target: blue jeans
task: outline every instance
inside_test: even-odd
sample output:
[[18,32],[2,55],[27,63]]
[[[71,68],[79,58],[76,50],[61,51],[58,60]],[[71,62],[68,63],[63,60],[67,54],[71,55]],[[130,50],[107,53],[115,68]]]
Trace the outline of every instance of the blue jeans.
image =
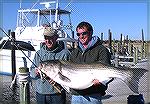
[[36,92],[36,96],[37,104],[65,104],[66,98],[66,97],[65,93],[61,94],[62,95],[50,94],[40,94]]
[[83,96],[79,95],[72,95],[72,97],[71,104],[102,104],[101,99],[101,95],[99,94],[94,94],[90,95]]

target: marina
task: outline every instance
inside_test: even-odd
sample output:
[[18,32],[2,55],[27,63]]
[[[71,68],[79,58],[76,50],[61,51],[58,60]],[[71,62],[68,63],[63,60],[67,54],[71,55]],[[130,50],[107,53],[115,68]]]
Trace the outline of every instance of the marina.
[[[12,80],[14,80],[15,74],[19,72],[20,67],[30,68],[35,52],[40,49],[40,45],[44,40],[43,33],[45,26],[50,26],[55,29],[58,30],[59,34],[58,42],[63,42],[64,48],[67,49],[75,48],[77,43],[77,39],[75,38],[72,23],[71,14],[70,10],[63,9],[59,7],[58,0],[55,1],[35,3],[35,5],[39,5],[43,8],[34,8],[34,4],[30,9],[19,9],[17,16],[17,24],[16,28],[14,32],[9,30],[4,34],[7,36],[0,39],[0,97],[0,104],[19,104],[21,99],[20,94],[21,93],[19,88],[20,83],[17,78],[14,89],[11,88]],[[150,73],[149,69],[150,65],[149,58],[150,60],[150,41],[144,40],[143,28],[141,33],[142,39],[140,40],[131,40],[127,38],[123,38],[122,33],[119,40],[112,40],[112,33],[110,29],[108,29],[108,40],[103,40],[103,34],[100,34],[99,38],[103,41],[103,45],[107,47],[110,51],[112,56],[111,62],[113,66],[117,67],[120,66],[134,68],[142,68],[148,70],[141,78],[139,81],[139,94],[142,94],[145,102],[145,104],[150,104]],[[103,104],[127,104],[128,99],[127,99],[129,95],[135,95],[120,79],[116,79],[110,83],[106,92],[106,95],[102,97]],[[36,104],[34,81],[30,82],[29,81],[30,95],[29,99],[31,104]],[[71,98],[69,93],[67,93],[67,103],[65,104],[70,104],[70,100]],[[4,32],[3,28],[0,30]]]
[[[22,9],[18,10],[17,19],[17,26],[15,30],[15,33],[10,31],[7,33],[1,29],[1,31],[5,32],[6,37],[3,37],[0,41],[0,58],[2,66],[1,64],[0,67],[0,72],[3,72],[7,74],[11,74],[11,49],[11,42],[9,41],[14,40],[11,38],[11,34],[15,35],[15,37],[14,38],[16,43],[14,44],[16,57],[16,69],[18,73],[19,66],[20,67],[27,67],[29,68],[31,66],[32,62],[35,52],[36,51],[40,49],[40,43],[44,42],[43,32],[46,25],[47,26],[53,26],[51,27],[58,30],[59,37],[58,41],[63,41],[64,45],[64,48],[66,48],[69,42],[70,44],[76,41],[76,40],[72,38],[74,34],[72,28],[70,14],[72,13],[66,10],[62,10],[60,9],[58,4],[57,1],[53,1],[51,2],[43,2],[37,5],[42,5],[43,7],[42,9]],[[61,20],[65,18],[67,18],[67,20]],[[4,67],[7,66],[7,69]],[[35,6],[31,7],[33,8]],[[21,49],[19,48],[20,46],[21,48]],[[49,5],[48,7],[46,6]],[[16,42],[19,41],[21,42]]]
[[[127,104],[127,97],[130,95],[134,95],[134,94],[121,80],[117,79],[118,80],[115,80],[109,84],[105,97],[104,95],[102,99],[103,104]],[[12,80],[11,81],[11,76],[1,75],[0,74],[1,81],[0,79],[0,84],[3,86],[0,86],[1,87],[0,94],[0,104],[10,104],[12,103],[19,104],[19,92],[14,96],[12,89],[10,89],[10,85]],[[142,94],[144,98],[145,102],[145,104],[150,104],[149,100],[150,90],[149,80],[148,76],[149,72],[147,73],[145,73],[143,77],[140,79],[139,86],[139,90],[140,94]],[[32,104],[36,104],[35,101],[36,103],[35,94],[34,83],[33,81],[30,87],[30,103]],[[149,64],[147,63],[142,63],[141,65],[146,68],[149,68]],[[67,96],[67,104],[70,104],[70,100],[71,98],[69,94]],[[14,98],[12,97],[16,97]]]

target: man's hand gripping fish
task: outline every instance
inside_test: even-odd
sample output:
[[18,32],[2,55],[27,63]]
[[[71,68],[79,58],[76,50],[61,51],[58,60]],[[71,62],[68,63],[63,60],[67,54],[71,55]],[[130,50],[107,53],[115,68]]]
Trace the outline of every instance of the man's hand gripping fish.
[[76,64],[71,62],[63,61],[45,61],[47,62],[43,62],[42,65],[43,66],[41,69],[42,73],[44,73],[50,78],[61,85],[64,85],[74,89],[85,89],[93,85],[93,79],[97,79],[102,83],[105,85],[107,82],[105,81],[111,78],[118,78],[120,79],[127,84],[127,85],[134,93],[138,93],[138,84],[139,80],[144,74],[147,70],[139,68],[118,67],[116,67],[98,62],[99,63],[83,64]]

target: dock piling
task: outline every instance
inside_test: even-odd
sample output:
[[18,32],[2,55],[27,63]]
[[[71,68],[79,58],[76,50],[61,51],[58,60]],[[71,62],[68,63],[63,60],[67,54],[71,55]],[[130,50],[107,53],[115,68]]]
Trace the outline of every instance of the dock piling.
[[29,83],[30,79],[29,68],[24,67],[20,67],[19,70],[19,74],[18,72],[19,76],[19,80],[20,94],[20,104],[30,104],[30,92]]
[[11,32],[11,58],[12,72],[12,81],[14,79],[16,72],[16,64],[15,51],[15,32]]

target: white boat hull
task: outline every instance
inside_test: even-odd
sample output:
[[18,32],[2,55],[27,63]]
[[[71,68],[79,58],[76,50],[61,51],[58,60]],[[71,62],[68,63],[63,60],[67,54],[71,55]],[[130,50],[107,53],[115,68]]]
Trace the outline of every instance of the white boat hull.
[[[11,50],[6,50],[2,49],[4,50],[0,50],[0,73],[2,74],[6,74],[11,75],[12,73],[12,69],[11,54]],[[16,74],[18,72],[20,67],[28,67],[28,69],[31,65],[32,64],[30,60],[25,57],[23,53],[19,50],[14,51],[17,53],[15,53],[16,55]],[[35,53],[35,51],[31,51],[31,53],[27,51],[25,53],[28,57],[28,54],[32,55],[29,57],[32,61]]]

